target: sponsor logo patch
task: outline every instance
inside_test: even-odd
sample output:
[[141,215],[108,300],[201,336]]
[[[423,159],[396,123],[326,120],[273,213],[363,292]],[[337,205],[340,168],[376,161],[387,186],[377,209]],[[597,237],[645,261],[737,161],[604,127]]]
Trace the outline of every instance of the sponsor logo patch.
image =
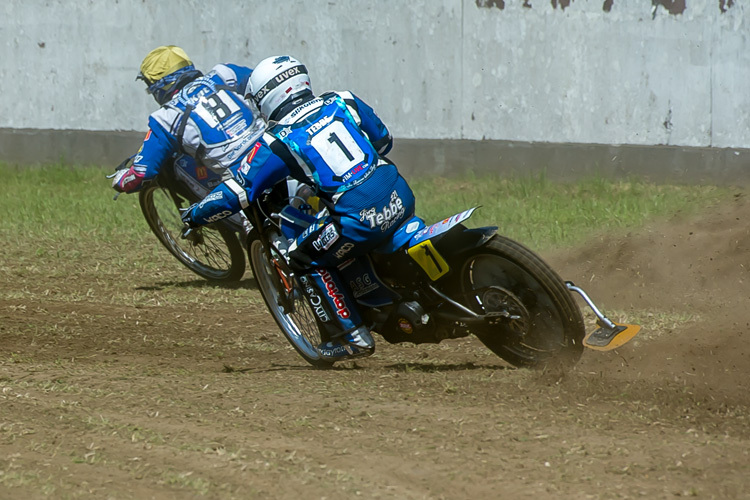
[[254,99],[255,97],[256,102],[260,102],[269,92],[281,84],[285,81],[306,71],[305,67],[302,64],[291,68],[277,75],[255,94]]
[[318,269],[317,271],[325,284],[328,296],[331,298],[336,308],[336,311],[339,317],[346,319],[350,317],[350,313],[343,296],[338,289],[332,277],[328,271],[324,269]]
[[350,242],[347,242],[342,245],[335,253],[336,258],[340,259],[344,257],[350,250],[354,248],[354,244]]
[[412,325],[407,319],[403,318],[399,318],[398,321],[398,328],[402,331],[407,334],[409,334],[413,333],[413,327]]
[[356,278],[356,280],[352,280],[349,284],[355,298],[358,298],[366,294],[375,289],[379,288],[379,285],[373,281],[368,273],[365,273],[361,276]]
[[206,204],[211,202],[223,199],[223,192],[221,191],[216,191],[218,192],[211,193],[204,198],[199,204],[199,208],[203,208]]
[[318,237],[317,239],[312,242],[315,249],[319,251],[327,250],[339,239],[339,234],[334,224],[333,223],[329,223]]
[[328,116],[325,116],[306,129],[306,132],[310,135],[314,135],[318,131],[330,123],[333,119],[332,115]]
[[205,219],[207,224],[208,223],[212,223],[232,215],[232,212],[228,210],[225,210],[221,212],[209,217]]
[[405,208],[401,199],[395,189],[391,194],[391,198],[389,204],[383,207],[379,212],[374,207],[360,211],[360,222],[369,222],[371,228],[380,227],[380,230],[384,232],[391,228],[393,225],[405,215]]
[[366,163],[361,163],[349,171],[342,177],[342,181],[345,182],[349,181],[353,176],[359,173],[366,168],[370,166]]
[[326,323],[330,321],[330,319],[322,303],[322,299],[311,285],[307,276],[303,276],[299,279],[305,288],[305,293],[307,294],[309,302],[320,321]]
[[131,174],[124,176],[121,182],[121,186],[125,187],[136,179],[136,178],[135,174]]

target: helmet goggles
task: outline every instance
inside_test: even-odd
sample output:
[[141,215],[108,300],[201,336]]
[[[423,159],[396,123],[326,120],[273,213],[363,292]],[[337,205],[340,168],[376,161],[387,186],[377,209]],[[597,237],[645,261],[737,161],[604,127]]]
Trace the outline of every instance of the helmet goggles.
[[171,90],[177,80],[184,74],[190,71],[195,71],[194,65],[187,65],[153,82],[141,73],[139,73],[135,80],[143,80],[147,86],[146,91],[148,95],[153,95],[156,101],[162,104],[168,101],[171,93]]

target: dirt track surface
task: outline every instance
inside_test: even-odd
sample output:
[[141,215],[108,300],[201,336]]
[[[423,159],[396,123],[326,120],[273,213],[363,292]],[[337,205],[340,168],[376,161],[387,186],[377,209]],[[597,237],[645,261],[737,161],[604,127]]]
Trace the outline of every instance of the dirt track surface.
[[[544,254],[562,276],[585,288],[614,319],[641,322],[644,332],[629,344],[611,353],[587,351],[578,366],[564,377],[511,368],[474,340],[466,339],[433,346],[389,345],[380,338],[375,356],[322,372],[309,368],[285,342],[260,303],[250,272],[239,289],[254,301],[239,308],[236,301],[205,307],[147,301],[137,307],[111,305],[107,280],[92,272],[45,280],[44,270],[17,265],[6,254],[0,279],[0,413],[0,498],[315,498],[452,499],[497,498],[750,498],[749,355],[750,203],[740,196],[696,218],[676,217],[620,238],[595,239],[577,250]],[[173,263],[174,273],[155,277],[141,276],[128,286],[133,294],[161,293],[165,282],[201,290],[202,284]],[[165,267],[172,265],[164,251]]]

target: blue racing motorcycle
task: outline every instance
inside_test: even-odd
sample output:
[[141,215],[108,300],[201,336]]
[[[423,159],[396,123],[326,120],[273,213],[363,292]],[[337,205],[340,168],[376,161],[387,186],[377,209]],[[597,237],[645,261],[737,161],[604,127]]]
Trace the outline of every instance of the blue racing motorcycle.
[[[551,267],[527,247],[497,233],[497,227],[468,228],[464,224],[477,209],[472,208],[430,225],[415,216],[403,223],[389,242],[366,256],[350,260],[339,266],[342,278],[349,285],[367,325],[390,343],[433,343],[474,335],[495,354],[516,367],[571,366],[577,362],[585,346],[597,350],[609,350],[621,346],[638,332],[639,326],[614,323],[601,313],[584,291],[570,282],[564,282]],[[285,336],[300,356],[315,367],[328,368],[333,362],[321,357],[317,346],[335,334],[334,315],[304,275],[296,275],[289,267],[286,256],[287,243],[285,221],[299,219],[300,212],[311,212],[309,200],[289,198],[284,183],[265,194],[245,211],[254,227],[247,241],[249,261],[266,305]],[[586,336],[583,317],[572,293],[579,294],[597,317],[598,328]],[[294,217],[285,217],[292,210]]]

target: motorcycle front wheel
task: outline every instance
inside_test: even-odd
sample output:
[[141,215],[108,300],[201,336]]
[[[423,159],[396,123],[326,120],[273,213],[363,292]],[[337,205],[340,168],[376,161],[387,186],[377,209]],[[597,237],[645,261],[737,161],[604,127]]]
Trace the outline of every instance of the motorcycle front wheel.
[[150,183],[139,192],[139,201],[142,212],[149,226],[158,239],[175,258],[193,272],[205,279],[212,281],[232,282],[240,280],[244,275],[246,263],[242,246],[235,232],[223,226],[215,224],[198,228],[186,239],[181,238],[182,224],[179,208],[188,208],[179,206],[173,199],[169,191],[155,183]]
[[496,235],[484,245],[474,250],[463,262],[460,275],[462,292],[467,304],[477,313],[485,317],[484,323],[470,328],[484,345],[515,367],[540,368],[555,366],[569,368],[579,360],[583,350],[584,324],[580,310],[562,280],[552,268],[531,250],[511,239]]
[[322,341],[321,333],[314,313],[303,293],[298,279],[286,267],[284,257],[276,254],[274,248],[268,253],[256,234],[249,239],[248,252],[251,268],[259,289],[268,309],[285,337],[301,357],[316,368],[329,368],[334,363],[321,357],[317,347]]

